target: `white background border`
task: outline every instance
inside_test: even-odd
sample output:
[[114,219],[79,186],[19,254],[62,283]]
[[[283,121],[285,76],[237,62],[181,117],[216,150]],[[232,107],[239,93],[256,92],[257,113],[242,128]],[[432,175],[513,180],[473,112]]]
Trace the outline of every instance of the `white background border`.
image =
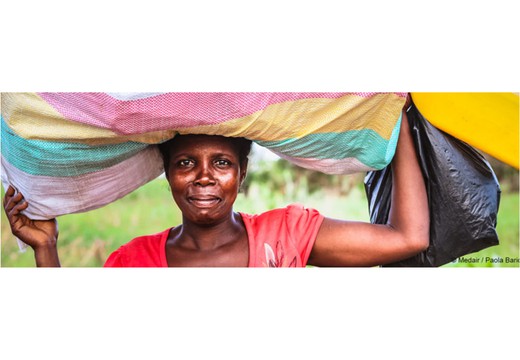
[[[1,269],[0,274],[0,354],[2,358],[85,359],[114,357],[128,359],[170,357],[185,359],[221,358],[226,359],[288,358],[325,359],[396,357],[403,359],[474,358],[507,358],[518,353],[516,336],[519,322],[519,269],[307,269],[293,270],[165,269],[143,270],[73,269]],[[2,45],[0,91],[474,91],[520,91],[516,8],[508,1],[438,1],[420,5],[415,1],[374,1],[359,3],[320,1],[237,3],[231,1],[178,3],[126,1],[111,5],[104,1],[65,2],[51,1],[2,2]]]

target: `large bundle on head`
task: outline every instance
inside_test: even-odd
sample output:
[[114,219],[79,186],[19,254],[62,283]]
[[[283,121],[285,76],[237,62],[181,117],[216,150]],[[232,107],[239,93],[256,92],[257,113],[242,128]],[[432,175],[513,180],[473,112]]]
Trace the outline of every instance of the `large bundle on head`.
[[160,175],[163,171],[162,162],[156,144],[168,140],[178,134],[205,134],[247,138],[300,166],[331,174],[347,174],[385,168],[394,155],[398,135],[401,110],[405,101],[406,93],[131,93],[2,93],[1,146],[2,181],[5,189],[10,184],[23,193],[30,204],[25,214],[34,219],[44,219],[98,208],[118,199]]

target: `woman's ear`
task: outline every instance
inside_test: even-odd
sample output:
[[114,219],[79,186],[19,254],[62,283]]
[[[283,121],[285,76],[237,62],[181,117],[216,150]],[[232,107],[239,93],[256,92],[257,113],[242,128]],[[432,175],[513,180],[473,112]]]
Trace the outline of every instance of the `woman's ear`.
[[241,186],[246,177],[247,173],[248,162],[247,158],[245,161],[240,164],[240,186]]

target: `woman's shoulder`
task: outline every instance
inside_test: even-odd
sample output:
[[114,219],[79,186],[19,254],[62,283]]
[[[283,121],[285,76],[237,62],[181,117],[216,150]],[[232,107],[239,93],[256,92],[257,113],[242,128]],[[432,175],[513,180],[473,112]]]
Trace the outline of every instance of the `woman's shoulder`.
[[158,233],[136,237],[127,243],[121,246],[109,256],[104,266],[161,266],[162,262],[162,254],[164,249],[164,245],[171,229],[169,228]]
[[153,245],[157,245],[157,240],[159,240],[165,237],[166,236],[167,237],[171,229],[171,227],[160,232],[152,234],[139,236],[133,239],[123,246],[127,247],[142,246]]

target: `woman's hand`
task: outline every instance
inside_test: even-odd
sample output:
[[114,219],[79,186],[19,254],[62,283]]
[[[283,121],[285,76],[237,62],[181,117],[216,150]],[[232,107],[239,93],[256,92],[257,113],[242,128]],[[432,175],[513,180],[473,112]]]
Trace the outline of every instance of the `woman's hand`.
[[59,267],[60,265],[56,246],[58,237],[58,225],[56,219],[46,220],[31,220],[20,212],[28,207],[28,202],[24,201],[23,194],[15,192],[13,187],[10,185],[5,194],[3,204],[13,235],[31,247],[35,251],[36,265],[40,267]]

